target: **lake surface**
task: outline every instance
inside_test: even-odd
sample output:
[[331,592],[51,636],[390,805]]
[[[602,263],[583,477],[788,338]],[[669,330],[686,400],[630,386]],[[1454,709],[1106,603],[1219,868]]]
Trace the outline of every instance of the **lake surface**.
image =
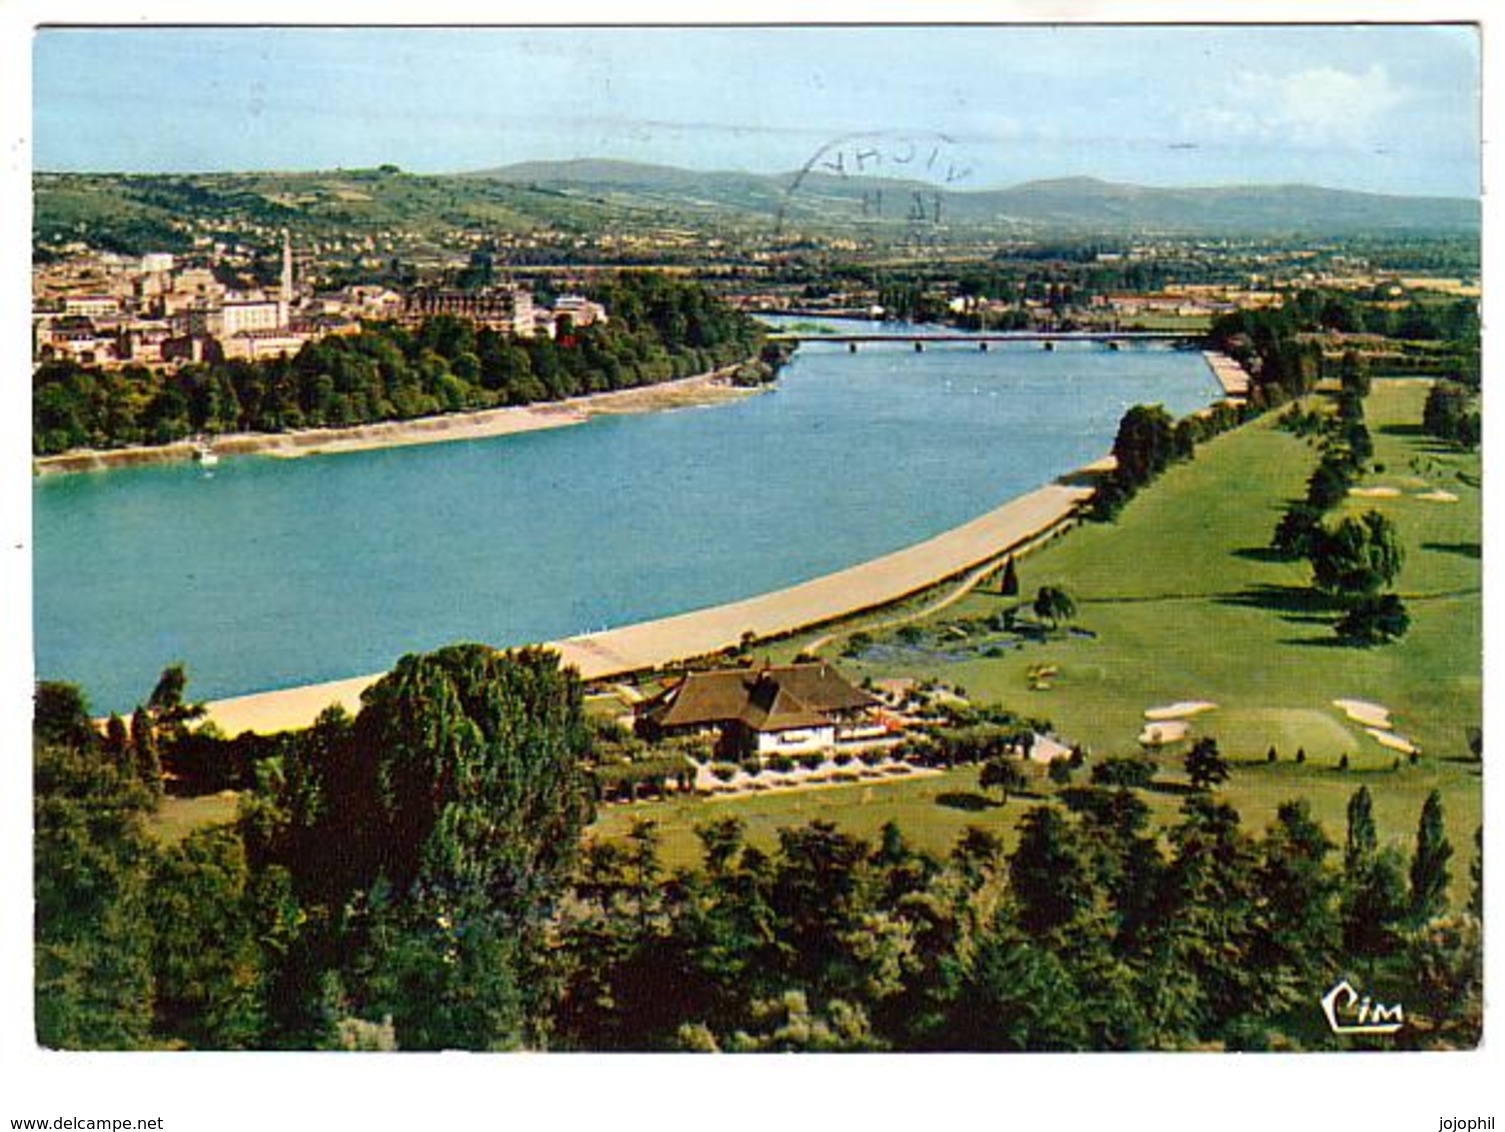
[[165,664],[185,662],[193,698],[215,698],[384,670],[403,654],[469,639],[500,645],[552,639],[691,610],[780,588],[907,546],[973,517],[1106,453],[1127,406],[1159,402],[1178,415],[1216,398],[1218,387],[1198,353],[1159,348],[1107,349],[1087,344],[993,346],[985,353],[966,345],[865,344],[853,355],[839,344],[803,345],[775,390],[715,407],[596,419],[581,426],[503,437],[290,460],[259,456],[225,458],[212,470],[177,464],[38,478],[33,488],[37,675],[81,684],[95,711],[127,710],[146,697]]

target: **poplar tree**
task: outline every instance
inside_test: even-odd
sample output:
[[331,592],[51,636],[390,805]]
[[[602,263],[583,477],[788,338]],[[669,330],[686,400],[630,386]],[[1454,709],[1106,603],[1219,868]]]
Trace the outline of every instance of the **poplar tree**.
[[1020,586],[1014,557],[1010,555],[1006,562],[1000,585],[1000,595],[1005,596],[1017,596],[1020,591]]
[[1441,793],[1433,789],[1424,803],[1420,817],[1415,850],[1410,867],[1410,912],[1415,921],[1424,921],[1445,912],[1448,904],[1447,889],[1451,876],[1448,864],[1454,851],[1445,834]]

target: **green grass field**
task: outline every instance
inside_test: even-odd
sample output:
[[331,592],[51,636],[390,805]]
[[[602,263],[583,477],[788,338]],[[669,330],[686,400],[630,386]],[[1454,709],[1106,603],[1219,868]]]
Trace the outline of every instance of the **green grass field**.
[[237,817],[238,797],[234,791],[225,791],[220,793],[195,797],[165,797],[149,823],[150,832],[164,844],[172,845],[183,839],[195,830],[234,821]]
[[[1318,453],[1267,418],[1212,441],[1129,504],[1116,524],[1086,524],[1019,562],[1022,597],[1049,583],[1064,587],[1078,603],[1076,623],[1093,637],[1061,637],[955,663],[914,650],[910,661],[839,661],[849,676],[931,676],[962,687],[975,702],[999,702],[1023,714],[1049,718],[1066,741],[1083,743],[1097,755],[1135,753],[1146,707],[1182,700],[1213,700],[1219,708],[1195,718],[1191,735],[1215,735],[1224,753],[1242,765],[1224,792],[1253,828],[1262,828],[1287,797],[1307,797],[1332,836],[1341,836],[1346,799],[1360,781],[1370,783],[1385,836],[1410,839],[1427,790],[1443,790],[1451,837],[1461,859],[1468,859],[1481,810],[1478,768],[1468,762],[1467,729],[1481,722],[1482,672],[1480,457],[1436,446],[1418,430],[1426,384],[1378,381],[1366,407],[1378,468],[1358,486],[1394,490],[1396,495],[1350,497],[1338,513],[1381,510],[1398,525],[1408,553],[1398,587],[1411,611],[1412,629],[1401,642],[1370,650],[1338,646],[1331,624],[1336,614],[1313,603],[1306,564],[1275,561],[1264,550],[1285,503],[1300,496]],[[1009,829],[1025,805],[971,812],[936,803],[938,794],[975,791],[975,771],[938,779],[723,801],[653,804],[608,810],[595,829],[603,836],[625,829],[633,813],[660,821],[669,859],[685,862],[695,855],[691,824],[715,812],[741,815],[757,838],[785,825],[825,816],[867,836],[893,817],[918,844],[943,851],[969,822]],[[1331,704],[1337,697],[1375,701],[1391,709],[1395,730],[1421,747],[1421,763],[1391,770],[1396,757]],[[935,622],[984,617],[1018,601],[978,591],[935,617]],[[1029,670],[1043,664],[1058,668],[1048,690],[1030,691]],[[799,650],[812,634],[758,650],[783,660]],[[1151,794],[1161,817],[1174,814],[1179,798]],[[1161,757],[1172,774],[1185,747],[1170,747]],[[1452,503],[1418,497],[1434,489],[1457,496]],[[1263,761],[1272,744],[1281,758],[1272,768]],[[1292,759],[1304,747],[1308,762],[1298,767]],[[1336,769],[1346,753],[1351,771]]]

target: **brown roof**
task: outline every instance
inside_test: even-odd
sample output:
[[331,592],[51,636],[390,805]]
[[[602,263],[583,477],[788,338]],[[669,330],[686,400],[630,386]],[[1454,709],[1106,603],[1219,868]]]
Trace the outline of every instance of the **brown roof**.
[[770,731],[829,724],[828,714],[868,707],[877,701],[848,682],[831,666],[821,661],[794,665],[693,672],[640,709],[642,714],[659,728],[719,725],[739,720],[756,730]]
[[809,706],[775,679],[760,679],[753,687],[741,720],[752,729],[759,731],[776,731],[829,725],[830,719],[823,713]]

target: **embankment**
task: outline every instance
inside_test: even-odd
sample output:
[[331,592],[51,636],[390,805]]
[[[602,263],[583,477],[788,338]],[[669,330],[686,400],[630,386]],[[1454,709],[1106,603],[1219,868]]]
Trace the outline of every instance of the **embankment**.
[[[736,645],[747,632],[759,638],[781,635],[893,602],[1005,553],[1066,521],[1092,490],[1087,481],[1100,464],[1023,495],[986,514],[911,547],[806,582],[744,600],[549,643],[588,680],[655,668]],[[248,730],[265,732],[308,725],[324,707],[338,702],[351,712],[358,710],[360,693],[381,677],[372,675],[227,699],[209,704],[209,718],[229,735]]]

